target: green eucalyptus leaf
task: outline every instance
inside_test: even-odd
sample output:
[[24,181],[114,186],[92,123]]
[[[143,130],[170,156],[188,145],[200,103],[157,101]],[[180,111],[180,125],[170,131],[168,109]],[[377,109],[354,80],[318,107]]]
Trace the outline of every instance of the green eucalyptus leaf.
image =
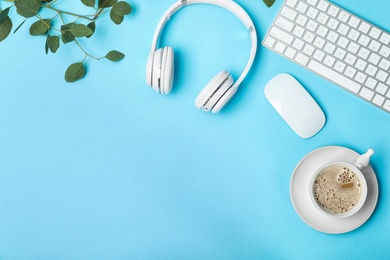
[[7,38],[10,33],[12,29],[12,23],[11,19],[7,16],[7,18],[1,23],[0,24],[0,42]]
[[79,63],[74,63],[70,65],[67,69],[65,73],[65,78],[66,82],[73,82],[78,80],[84,77],[85,75],[85,68],[83,63],[81,62],[77,62]]
[[74,23],[70,23],[61,26],[62,40],[64,44],[74,41],[75,37],[70,31],[69,31],[71,27],[72,27]]
[[14,3],[17,9],[18,14],[22,15],[22,16],[27,18],[35,16],[38,13],[41,6],[41,1],[39,0],[15,0]]
[[96,2],[96,0],[81,0],[81,2],[85,5],[89,7],[94,7]]
[[13,33],[16,33],[25,22],[26,22],[27,18],[22,22],[22,23],[18,25],[16,29],[15,29]]
[[32,24],[29,30],[30,34],[30,35],[35,36],[39,35],[46,34],[50,26],[51,20],[49,19],[40,19]]
[[99,8],[106,8],[111,7],[119,0],[99,0],[98,5]]
[[96,23],[94,22],[95,21],[91,22],[86,26],[92,30],[92,34],[85,37],[90,38],[92,36],[95,31],[96,27]]
[[0,12],[0,23],[1,23],[6,20],[8,16],[9,10],[11,7],[9,7]]
[[122,60],[125,56],[124,54],[118,51],[113,50],[109,52],[108,52],[106,56],[105,56],[108,60],[113,61],[118,61]]
[[81,37],[88,36],[92,35],[93,31],[87,26],[83,24],[76,24],[74,23],[69,30],[70,33],[76,37]]
[[263,0],[263,2],[268,6],[266,7],[270,7],[274,4],[275,0]]
[[123,1],[118,1],[120,2],[115,3],[112,9],[112,11],[116,13],[117,15],[122,16],[130,14],[132,12],[132,8],[128,3]]
[[114,9],[111,9],[110,13],[110,17],[113,22],[118,25],[122,23],[124,19],[124,16],[119,15],[112,10]]
[[56,53],[56,52],[60,46],[60,36],[49,36],[47,39],[47,43],[48,47],[52,53]]

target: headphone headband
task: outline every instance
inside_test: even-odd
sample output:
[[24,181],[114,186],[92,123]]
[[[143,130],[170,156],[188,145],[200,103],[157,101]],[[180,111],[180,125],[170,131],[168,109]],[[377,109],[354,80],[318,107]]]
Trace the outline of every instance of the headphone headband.
[[233,86],[233,88],[237,88],[249,71],[249,70],[253,63],[257,48],[257,36],[256,32],[255,27],[251,19],[245,10],[235,2],[232,0],[179,0],[172,5],[164,14],[160,20],[157,26],[153,39],[151,49],[151,53],[155,51],[158,44],[160,35],[165,25],[174,14],[186,6],[194,4],[208,4],[218,6],[225,9],[229,11],[242,21],[241,22],[246,26],[250,33],[251,45],[250,56],[247,64],[244,70]]

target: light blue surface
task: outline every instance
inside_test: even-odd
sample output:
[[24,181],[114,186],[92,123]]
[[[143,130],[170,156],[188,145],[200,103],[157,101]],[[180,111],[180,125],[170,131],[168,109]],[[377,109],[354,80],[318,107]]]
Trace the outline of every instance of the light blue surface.
[[[220,114],[214,115],[198,111],[193,105],[195,98],[207,81],[220,71],[226,69],[237,79],[246,63],[250,47],[248,33],[233,15],[217,7],[200,5],[187,8],[176,14],[166,28],[162,43],[174,47],[176,54],[176,75],[173,93],[164,97],[155,93],[145,85],[145,65],[154,31],[160,17],[174,1],[132,0],[134,11],[121,26],[106,24],[99,28],[94,37],[85,42],[89,50],[100,57],[113,48],[126,53],[126,58],[118,63],[87,59],[88,72],[85,78],[73,84],[65,83],[62,75],[69,64],[82,60],[83,55],[74,45],[62,46],[56,54],[44,55],[44,37],[29,37],[27,22],[17,33],[0,43],[1,76],[0,91],[0,259],[269,259],[358,258],[381,259],[389,257],[390,203],[390,115],[382,111],[264,48],[260,44],[254,66],[234,98]],[[306,225],[295,212],[289,197],[290,179],[295,166],[308,153],[317,148],[330,145],[344,146],[361,153],[370,147],[376,151],[371,161],[380,185],[379,201],[371,218],[360,228],[342,235],[330,235],[319,232]],[[326,114],[327,122],[323,130],[311,139],[300,139],[281,119],[265,98],[263,88],[272,77],[283,72],[291,73],[312,94]],[[388,19],[389,1],[335,0],[334,2],[390,31]],[[261,40],[282,4],[279,0],[268,10],[260,0],[239,0],[252,17]],[[108,15],[101,22],[108,21]]]

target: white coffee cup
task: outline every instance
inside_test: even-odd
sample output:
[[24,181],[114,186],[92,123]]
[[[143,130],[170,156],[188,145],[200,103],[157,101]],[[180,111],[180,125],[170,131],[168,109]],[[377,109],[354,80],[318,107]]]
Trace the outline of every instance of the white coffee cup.
[[355,214],[361,209],[365,202],[367,197],[367,182],[361,170],[352,164],[344,162],[332,162],[320,167],[313,176],[310,182],[310,195],[313,203],[319,211],[328,216],[340,218],[343,218],[351,216]]

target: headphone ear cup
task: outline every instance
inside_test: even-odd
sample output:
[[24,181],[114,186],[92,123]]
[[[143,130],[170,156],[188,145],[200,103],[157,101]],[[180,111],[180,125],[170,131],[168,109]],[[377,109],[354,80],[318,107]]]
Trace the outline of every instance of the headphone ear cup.
[[173,48],[171,47],[165,47],[163,48],[162,57],[161,73],[160,84],[160,90],[161,94],[168,94],[171,92],[173,83],[174,73],[174,55]]
[[212,78],[202,90],[198,96],[195,101],[195,106],[199,109],[206,111],[210,111],[210,110],[214,113],[218,113],[230,99],[236,91],[232,87],[233,83],[233,79],[229,72],[225,71],[222,71]]
[[146,66],[146,84],[151,87],[152,87],[153,65],[155,51],[154,51],[149,54]]
[[174,58],[173,49],[170,47],[163,47],[165,48],[160,48],[155,51],[149,55],[147,63],[146,74],[146,80],[147,84],[153,88],[157,92],[163,94],[167,94],[171,92],[173,82],[174,72]]

